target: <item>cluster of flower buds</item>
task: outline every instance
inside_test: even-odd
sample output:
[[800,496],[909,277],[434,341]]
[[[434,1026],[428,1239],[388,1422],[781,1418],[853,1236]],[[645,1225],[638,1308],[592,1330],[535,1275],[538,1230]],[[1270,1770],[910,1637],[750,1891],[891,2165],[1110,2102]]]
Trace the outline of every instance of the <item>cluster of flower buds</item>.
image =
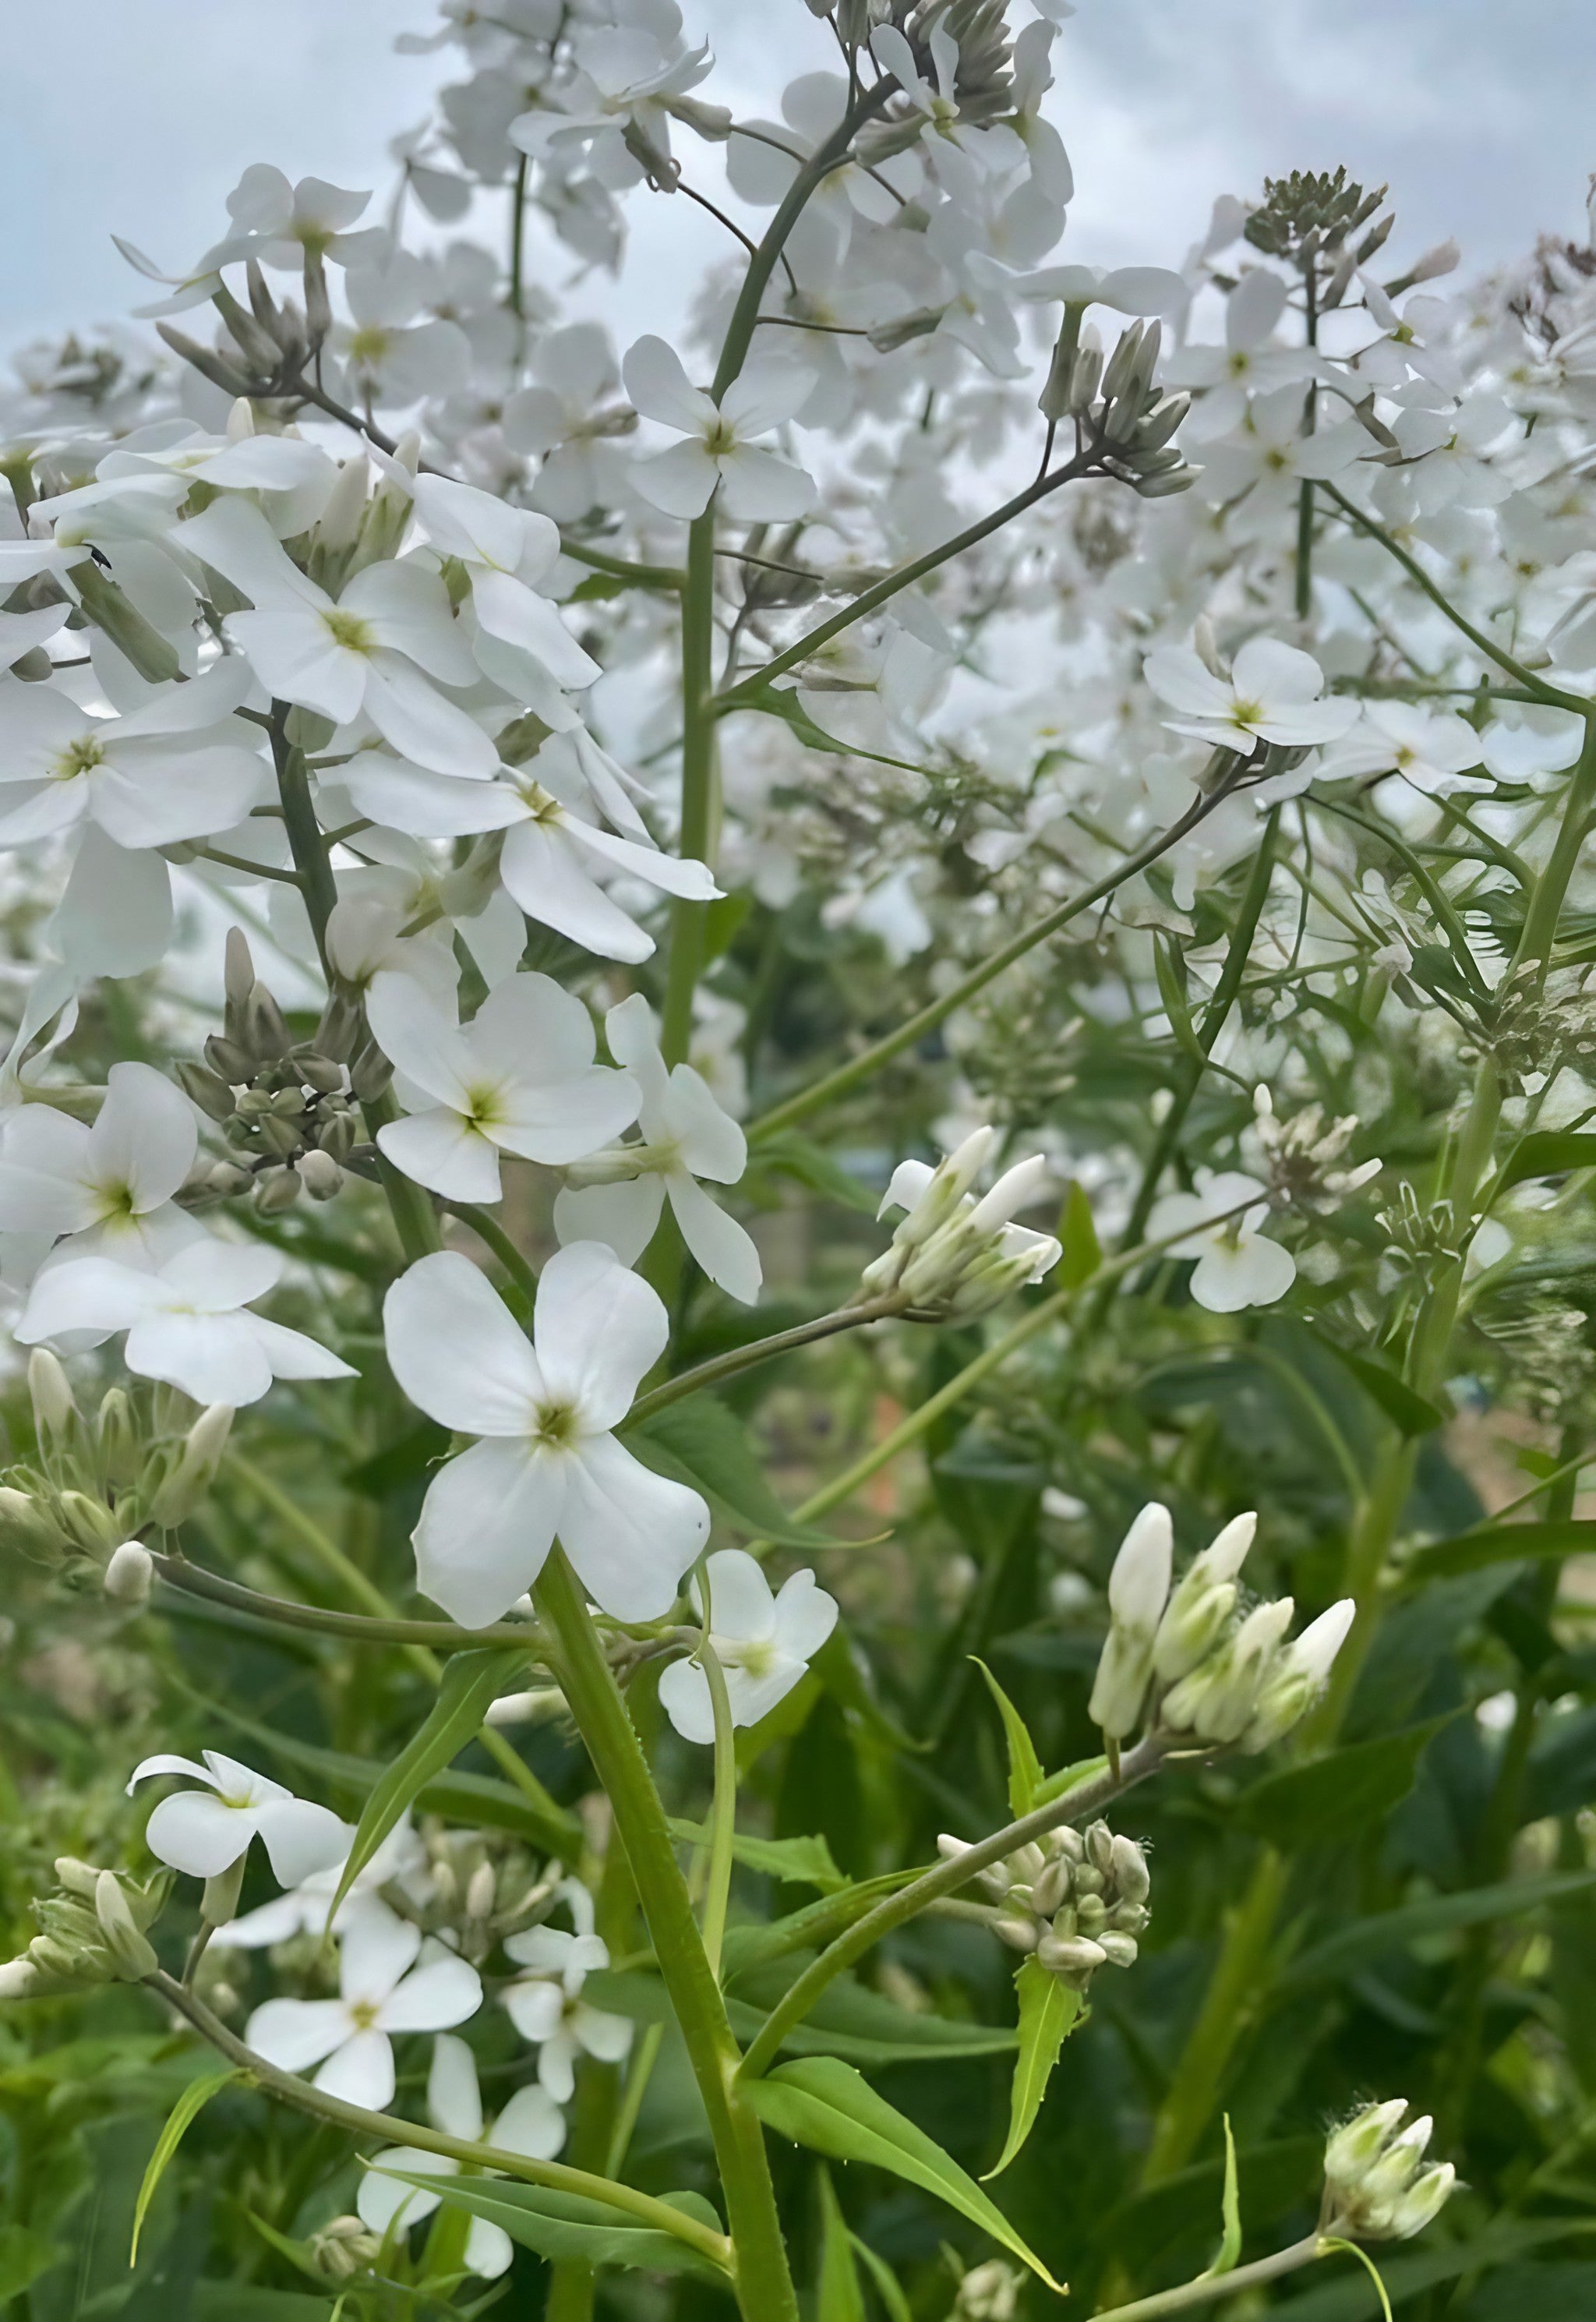
[[913,1159],[898,1165],[877,1214],[898,1208],[906,1211],[887,1250],[864,1269],[862,1282],[868,1295],[899,1293],[907,1310],[962,1320],[985,1312],[1020,1286],[1037,1281],[1055,1265],[1062,1252],[1058,1239],[1011,1223],[1015,1212],[1034,1200],[1048,1172],[1045,1159],[1035,1156],[1011,1167],[978,1200],[971,1189],[995,1141],[994,1129],[978,1129],[935,1168]]
[[1163,336],[1158,321],[1132,323],[1121,334],[1112,355],[1106,359],[1095,327],[1081,325],[1085,306],[1074,302],[1065,306],[1063,323],[1037,404],[1049,423],[1074,420],[1090,447],[1101,456],[1106,471],[1130,484],[1143,498],[1163,497],[1189,489],[1199,473],[1172,440],[1190,409],[1189,395],[1165,395],[1154,380]]
[[1461,1255],[1464,1240],[1453,1202],[1446,1197],[1423,1202],[1407,1180],[1399,1183],[1397,1203],[1380,1213],[1378,1222],[1388,1238],[1387,1260],[1400,1269],[1422,1272],[1436,1265],[1455,1261]]
[[217,348],[209,350],[162,320],[156,323],[159,334],[178,357],[231,397],[267,401],[290,395],[331,325],[332,316],[322,257],[307,243],[305,271],[305,308],[274,297],[260,265],[252,258],[246,263],[247,308],[218,278],[211,300],[225,335]]
[[382,2236],[371,2231],[357,2215],[344,2214],[333,2217],[307,2238],[306,2252],[310,2264],[328,2281],[340,2284],[371,2268],[382,2250]]
[[1144,1725],[1204,1747],[1236,1746],[1251,1754],[1271,1746],[1294,1726],[1321,1690],[1354,1617],[1353,1600],[1345,1598],[1320,1615],[1292,1641],[1285,1641],[1295,1606],[1289,1597],[1242,1609],[1237,1577],[1254,1538],[1257,1518],[1249,1513],[1232,1521],[1194,1560],[1172,1594],[1172,1529],[1168,1510],[1155,1502],[1139,1512],[1117,1553],[1108,1585],[1110,1624],[1090,1696],[1090,1714],[1110,1741],[1117,1743]]
[[149,1595],[153,1567],[134,1535],[147,1527],[173,1529],[190,1518],[215,1478],[234,1415],[231,1405],[214,1404],[194,1417],[194,1404],[174,1389],[159,1385],[149,1394],[115,1386],[106,1392],[92,1422],[80,1411],[61,1364],[49,1349],[34,1348],[27,1369],[38,1446],[37,1461],[9,1467],[0,1486],[0,1537],[21,1554],[81,1583],[103,1586],[107,1595],[133,1605]]
[[950,2322],[1014,2322],[1026,2277],[1021,2271],[995,2259],[971,2269],[961,2279]]
[[1261,1083],[1254,1090],[1252,1138],[1262,1175],[1278,1198],[1300,1209],[1333,1208],[1380,1174],[1382,1163],[1373,1157],[1348,1169],[1336,1166],[1359,1124],[1355,1114],[1326,1122],[1321,1107],[1315,1102],[1284,1121],[1275,1115],[1270,1091]]
[[179,1062],[176,1075],[188,1098],[220,1127],[239,1159],[218,1162],[185,1193],[189,1202],[250,1192],[262,1214],[277,1214],[305,1193],[319,1202],[332,1199],[343,1186],[345,1164],[362,1135],[355,1102],[378,1094],[391,1070],[366,1038],[359,1008],[347,994],[334,993],[312,1039],[296,1044],[275,999],[255,974],[246,937],[234,928],[226,939],[224,1028],[206,1039],[204,1064]]
[[0,1997],[19,1998],[117,1980],[141,1980],[154,1972],[160,1963],[147,1933],[164,1905],[172,1876],[164,1869],[142,1884],[120,1872],[62,1856],[54,1863],[57,1890],[32,1906],[40,1931],[23,1953],[0,1967]]
[[540,1870],[521,1848],[497,1849],[493,1834],[428,1824],[422,1833],[428,1857],[424,1872],[389,1897],[396,1908],[472,1962],[479,1964],[505,1937],[542,1923],[555,1908],[566,1874],[562,1865],[552,1862]]
[[1325,2157],[1327,2219],[1338,2230],[1369,2239],[1405,2239],[1418,2234],[1434,2219],[1455,2189],[1457,2176],[1452,2164],[1423,2162],[1434,2123],[1427,2116],[1417,2117],[1404,2129],[1400,2125],[1409,2106],[1400,2098],[1368,2107],[1329,2135]]
[[[1081,1833],[1067,1824],[980,1872],[976,1879],[997,1906],[991,1923],[995,1933],[1012,1949],[1030,1956],[1076,1990],[1085,1991],[1095,1971],[1105,1965],[1127,1968],[1136,1961],[1138,1937],[1149,1923],[1150,1879],[1143,1847],[1099,1819]],[[938,1841],[943,1858],[952,1860],[969,1851],[964,1842],[944,1833]]]

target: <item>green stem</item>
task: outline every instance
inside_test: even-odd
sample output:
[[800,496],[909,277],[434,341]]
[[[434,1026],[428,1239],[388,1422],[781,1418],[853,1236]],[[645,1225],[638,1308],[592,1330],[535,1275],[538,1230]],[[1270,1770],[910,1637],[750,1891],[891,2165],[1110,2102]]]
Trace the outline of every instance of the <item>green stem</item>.
[[1586,719],[1584,745],[1571,780],[1558,833],[1546,867],[1535,888],[1512,964],[1512,973],[1534,963],[1543,981],[1555,942],[1559,918],[1587,833],[1596,793],[1596,717],[1588,705],[1579,705]]
[[517,318],[523,318],[524,310],[523,281],[526,194],[530,157],[523,152],[518,157],[511,188],[512,206],[508,285],[506,303]]
[[195,1995],[165,1972],[158,1970],[145,1983],[185,2016],[204,2037],[267,2093],[302,2111],[342,2127],[350,2135],[444,2155],[475,2169],[489,2168],[535,2185],[601,2203],[687,2244],[722,2268],[729,2265],[732,2253],[725,2238],[687,2214],[641,2191],[566,2164],[543,2161],[465,2140],[393,2116],[346,2103],[268,2063],[234,2034]]
[[839,1310],[728,1351],[673,1377],[635,1401],[625,1422],[629,1426],[697,1392],[793,1349],[857,1327],[904,1312],[902,1300],[889,1296]]
[[562,534],[561,544],[562,553],[594,571],[626,581],[631,587],[662,593],[679,593],[686,587],[686,575],[681,568],[634,562],[619,557]]
[[1060,1826],[1101,1808],[1159,1769],[1170,1744],[1163,1736],[1149,1735],[1123,1755],[1117,1770],[1105,1769],[955,1856],[931,1867],[879,1903],[839,1936],[801,1973],[766,2019],[743,2060],[739,2078],[754,2079],[767,2071],[790,2032],[807,2014],[830,1982],[878,1942],[936,1901],[956,1891],[983,1869]]
[[912,1047],[1011,965],[1155,861],[1193,829],[1230,791],[1224,787],[1197,799],[1169,829],[1093,885],[995,950],[945,992],[848,1062],[765,1114],[748,1130],[751,1145],[786,1129],[854,1088],[906,1049]]
[[[713,694],[714,606],[716,509],[714,498],[689,528],[686,586],[682,599],[680,654],[683,723],[679,854],[715,866],[719,819],[717,744]],[[669,957],[662,1006],[661,1051],[668,1066],[685,1060],[690,1044],[694,993],[704,962],[707,904],[678,896],[671,905]]]
[[336,883],[315,814],[304,754],[286,740],[286,708],[273,701],[269,729],[285,829],[324,971],[332,981],[325,940],[328,921],[338,900]]
[[623,2096],[614,2122],[606,2163],[606,2174],[616,2178],[624,2165],[644,2098],[663,2039],[664,2025],[657,2023],[645,2026],[629,2067]]
[[732,2089],[739,2054],[673,1848],[667,1819],[631,1717],[601,1649],[579,1587],[561,1550],[552,1550],[534,1589],[534,1600],[557,1642],[561,1687],[610,1801],[658,1961],[707,2112],[731,2226],[738,2296],[746,2322],[798,2322],[798,2307],[760,2123]]
[[714,1718],[714,1785],[707,1879],[702,1913],[703,1945],[712,1971],[718,1977],[727,1915],[736,1819],[737,1770],[734,1728],[725,1672],[708,1638],[711,1608],[706,1583],[705,1605],[705,1638],[698,1657],[709,1687]]
[[1172,2289],[1110,2308],[1100,2309],[1094,2322],[1153,2322],[1157,2317],[1186,2311],[1274,2281],[1327,2253],[1317,2232],[1270,2255],[1220,2275],[1202,2276]]
[[185,1595],[204,1598],[266,1622],[370,1643],[418,1645],[447,1651],[480,1649],[495,1645],[525,1645],[532,1656],[539,1651],[540,1632],[533,1623],[501,1623],[470,1632],[448,1622],[371,1616],[286,1600],[258,1592],[188,1561],[186,1557],[151,1551],[157,1579]]
[[506,1231],[486,1210],[477,1204],[451,1200],[445,1202],[445,1207],[470,1229],[493,1254],[532,1307],[535,1302],[539,1279],[529,1261]]

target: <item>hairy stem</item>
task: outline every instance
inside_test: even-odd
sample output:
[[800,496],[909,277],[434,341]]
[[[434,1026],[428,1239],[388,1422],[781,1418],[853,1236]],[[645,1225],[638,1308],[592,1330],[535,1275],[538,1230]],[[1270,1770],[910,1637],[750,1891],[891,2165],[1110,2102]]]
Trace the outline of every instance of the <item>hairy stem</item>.
[[501,1623],[470,1632],[448,1622],[371,1616],[294,1602],[258,1592],[189,1561],[186,1557],[150,1550],[157,1579],[182,1594],[213,1602],[267,1623],[373,1644],[416,1645],[445,1652],[494,1646],[525,1645],[530,1656],[539,1656],[542,1649],[541,1631],[532,1623]]

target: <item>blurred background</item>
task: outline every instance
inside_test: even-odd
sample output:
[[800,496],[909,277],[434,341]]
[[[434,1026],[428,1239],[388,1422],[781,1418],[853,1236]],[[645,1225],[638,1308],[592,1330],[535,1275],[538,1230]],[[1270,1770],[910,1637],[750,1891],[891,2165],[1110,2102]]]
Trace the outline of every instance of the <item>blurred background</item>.
[[[1084,0],[1056,43],[1053,111],[1072,155],[1077,183],[1067,254],[1090,262],[1179,263],[1220,193],[1254,194],[1264,174],[1345,163],[1367,185],[1389,179],[1404,251],[1456,235],[1465,279],[1525,251],[1541,230],[1584,237],[1587,174],[1596,163],[1596,8],[1577,0]],[[7,42],[6,136],[0,143],[0,214],[6,226],[0,277],[0,350],[49,330],[119,319],[144,291],[110,243],[115,230],[176,270],[225,226],[224,196],[250,160],[380,190],[391,181],[388,139],[425,117],[433,87],[456,72],[459,51],[396,57],[393,36],[436,24],[426,0],[57,0]],[[726,78],[712,95],[750,112],[771,111],[785,78],[831,61],[829,37],[799,0],[681,0],[688,36],[710,40]],[[696,262],[717,230],[661,198],[637,242],[636,294],[615,317],[625,334],[679,319],[665,252]],[[548,253],[552,280],[568,276],[569,259]]]

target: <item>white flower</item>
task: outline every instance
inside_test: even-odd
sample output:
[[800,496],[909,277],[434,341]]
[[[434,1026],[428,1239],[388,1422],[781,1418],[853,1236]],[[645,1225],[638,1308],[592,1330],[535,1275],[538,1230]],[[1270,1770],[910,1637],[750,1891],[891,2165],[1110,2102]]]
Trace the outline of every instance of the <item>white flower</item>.
[[384,250],[377,264],[350,269],[344,286],[352,324],[334,328],[332,343],[360,395],[384,404],[403,405],[466,389],[471,378],[473,350],[459,323],[429,315],[415,319],[424,306],[428,284],[425,267],[413,253]]
[[[426,2094],[427,2115],[433,2127],[458,2139],[540,2160],[555,2159],[565,2141],[565,2121],[557,2105],[540,2085],[515,2089],[491,2127],[486,2126],[475,2061],[465,2042],[444,2032],[435,2037]],[[433,2213],[442,2197],[402,2182],[402,2175],[455,2178],[464,2164],[451,2157],[407,2146],[393,2146],[375,2153],[360,2185],[356,2205],[360,2218],[373,2233],[385,2235],[397,2226],[406,2230]],[[472,2217],[467,2236],[463,2261],[467,2272],[494,2280],[509,2269],[515,2246],[502,2228],[488,2219]]]
[[631,471],[635,489],[652,506],[674,517],[692,518],[701,515],[719,488],[722,513],[738,522],[786,522],[805,516],[815,499],[815,487],[807,473],[758,445],[757,439],[793,418],[814,389],[814,373],[780,356],[755,356],[717,404],[690,383],[677,351],[662,339],[649,334],[636,341],[624,358],[623,374],[629,397],[639,413],[675,430],[686,440],[639,462]]
[[231,717],[245,690],[248,673],[235,665],[221,664],[205,677],[153,689],[144,707],[123,718],[105,718],[86,711],[51,684],[8,684],[0,690],[0,846],[15,846],[60,835],[83,822],[94,823],[120,847],[137,850],[214,835],[241,821],[266,791],[267,771],[247,726]]
[[1327,780],[1389,769],[1402,775],[1419,791],[1441,797],[1461,789],[1489,788],[1489,778],[1482,772],[1482,739],[1458,713],[1394,700],[1363,702],[1360,721],[1324,758],[1320,771]]
[[592,1932],[592,1900],[577,1881],[567,1880],[561,1890],[578,1924],[574,1933],[542,1924],[506,1938],[505,1951],[526,1973],[509,1983],[501,1993],[502,2003],[521,2036],[537,2046],[540,2085],[558,2103],[568,2101],[574,2090],[574,2065],[580,2052],[608,2062],[619,2062],[629,2052],[634,2030],[628,2019],[593,2007],[579,1997],[588,1974],[608,1968],[608,1947]]
[[642,1097],[637,1119],[644,1142],[597,1156],[579,1167],[554,1203],[554,1224],[561,1243],[590,1239],[606,1242],[625,1264],[634,1264],[652,1238],[667,1196],[688,1248],[709,1278],[746,1304],[757,1300],[762,1276],[758,1251],[747,1231],[713,1202],[698,1180],[734,1184],[746,1167],[747,1141],[741,1128],[720,1107],[699,1074],[686,1063],[665,1068],[652,1010],[636,992],[607,1012],[605,1029],[611,1054],[632,1074]]
[[216,1928],[211,1939],[213,1948],[249,1950],[272,1948],[306,1934],[320,1940],[328,1931],[341,1936],[360,1913],[372,1907],[386,1910],[378,1895],[381,1887],[394,1882],[408,1892],[419,1888],[418,1876],[428,1867],[425,1849],[406,1815],[386,1837],[355,1878],[328,1925],[352,1834],[345,1825],[344,1842],[334,1860],[253,1910]]
[[354,1376],[351,1367],[305,1335],[245,1310],[277,1284],[287,1261],[279,1252],[259,1244],[242,1246],[205,1237],[178,1250],[154,1272],[141,1271],[104,1257],[77,1257],[41,1273],[13,1335],[28,1346],[81,1330],[128,1334],[123,1357],[131,1371],[176,1385],[203,1406],[221,1402],[239,1407],[260,1399],[276,1377],[296,1379]]
[[1502,703],[1478,737],[1479,758],[1489,772],[1501,782],[1536,783],[1571,766],[1580,754],[1584,740],[1584,720],[1569,712],[1543,706]]
[[[792,1573],[775,1595],[755,1559],[741,1550],[724,1550],[705,1559],[709,1613],[709,1645],[724,1671],[734,1726],[753,1726],[792,1690],[836,1624],[838,1607],[808,1569]],[[660,1698],[674,1727],[685,1739],[700,1743],[714,1741],[714,1719],[709,1681],[700,1663],[689,1658],[672,1662],[659,1678]],[[704,1617],[704,1593],[697,1575],[689,1586],[697,1612]]]
[[349,1825],[323,1805],[296,1798],[288,1789],[220,1752],[205,1750],[203,1764],[179,1755],[159,1753],[142,1760],[126,1785],[129,1795],[140,1781],[158,1775],[186,1774],[206,1787],[172,1793],[159,1802],[146,1824],[145,1842],[159,1860],[187,1875],[210,1879],[235,1864],[259,1834],[278,1883],[292,1888],[347,1855],[351,1834]]
[[665,1349],[670,1327],[658,1295],[598,1243],[574,1243],[550,1260],[540,1279],[531,1344],[483,1275],[461,1255],[444,1252],[418,1260],[388,1291],[384,1314],[389,1364],[401,1388],[415,1404],[450,1429],[485,1439],[447,1463],[432,1481],[415,1536],[419,1586],[465,1626],[483,1626],[503,1615],[535,1580],[556,1533],[589,1595],[616,1618],[643,1621],[663,1616],[708,1533],[708,1510],[698,1494],[644,1467],[613,1436],[642,1379]]
[[[1301,344],[1281,347],[1273,343],[1273,333],[1286,305],[1288,286],[1283,278],[1268,267],[1254,265],[1244,270],[1226,303],[1224,346],[1194,344],[1175,350],[1167,367],[1168,382],[1174,388],[1206,390],[1189,431],[1194,442],[1224,434],[1244,418],[1250,393],[1272,390],[1317,374],[1321,363],[1315,351]],[[1300,432],[1303,396],[1295,394],[1296,434]]]
[[427,681],[469,688],[478,680],[477,665],[451,613],[448,595],[437,573],[415,562],[374,563],[356,572],[335,599],[291,562],[259,508],[232,497],[219,500],[169,535],[173,544],[210,565],[251,599],[252,610],[228,615],[223,629],[269,692],[343,726],[362,713],[400,755],[443,773],[491,775],[497,753],[480,726]]
[[1255,636],[1237,652],[1230,679],[1217,676],[1190,647],[1160,647],[1147,656],[1143,672],[1154,693],[1181,714],[1163,722],[1172,730],[1245,754],[1260,741],[1293,748],[1321,744],[1342,736],[1358,718],[1356,701],[1321,699],[1325,676],[1310,655],[1272,639]]
[[175,1248],[203,1236],[203,1230],[172,1205],[172,1197],[187,1178],[197,1152],[197,1125],[192,1106],[175,1086],[149,1065],[125,1061],[111,1065],[104,1101],[91,1127],[41,1103],[26,1104],[10,1117],[0,1138],[0,1213],[6,1233],[35,1235],[50,1241],[68,1236],[60,1254],[107,1256],[140,1266],[157,1264]]
[[541,974],[516,974],[491,992],[470,1024],[457,1027],[409,976],[388,971],[374,978],[366,1004],[372,1035],[415,1099],[407,1119],[384,1125],[377,1135],[381,1150],[406,1175],[448,1198],[490,1203],[501,1199],[500,1151],[552,1166],[567,1164],[601,1147],[637,1118],[638,1088],[629,1074],[596,1065],[593,1025],[584,1002]]
[[395,2091],[395,2067],[390,2034],[446,2030],[472,2016],[481,2004],[481,1983],[475,1967],[433,1939],[424,1940],[419,1927],[373,1902],[352,1921],[339,1947],[339,1997],[316,2000],[274,1997],[254,2010],[244,2029],[245,2043],[267,2061],[296,2074],[317,2065],[312,2086],[341,2099],[375,2111],[386,2108]]
[[1283,1296],[1295,1278],[1296,1264],[1290,1252],[1258,1230],[1269,1211],[1266,1188],[1256,1179],[1239,1172],[1198,1171],[1195,1192],[1175,1192],[1160,1197],[1148,1220],[1148,1239],[1157,1241],[1179,1234],[1167,1253],[1176,1258],[1197,1258],[1190,1286],[1193,1298],[1208,1310],[1225,1313],[1271,1303]]
[[505,401],[502,423],[506,442],[516,453],[543,455],[531,497],[534,507],[560,522],[573,523],[595,507],[616,503],[625,462],[613,437],[619,422],[633,423],[610,402],[619,384],[608,334],[601,324],[585,321],[538,336],[531,352],[530,370],[536,384],[518,389]]
[[476,657],[488,675],[541,709],[540,695],[549,686],[582,690],[600,675],[599,666],[568,631],[556,607],[536,589],[560,554],[559,531],[548,517],[511,506],[486,491],[424,473],[414,485],[415,509],[438,554],[462,562],[470,580],[472,604],[479,631]]

